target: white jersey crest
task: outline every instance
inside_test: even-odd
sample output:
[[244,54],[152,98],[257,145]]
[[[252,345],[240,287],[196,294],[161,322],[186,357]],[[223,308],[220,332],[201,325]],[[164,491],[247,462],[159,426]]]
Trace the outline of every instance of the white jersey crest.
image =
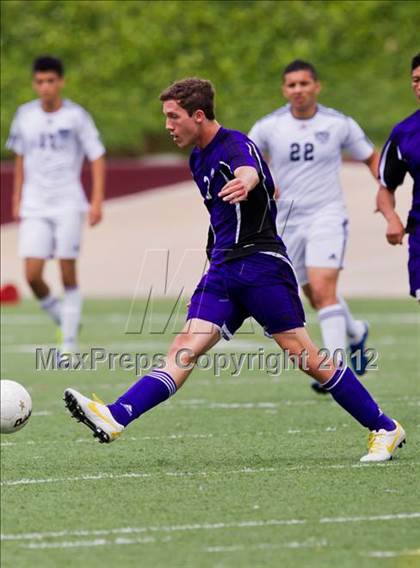
[[262,153],[269,155],[269,165],[275,181],[281,192],[278,208],[279,212],[277,222],[278,226],[282,226],[286,220],[288,224],[299,224],[303,218],[312,216],[325,206],[335,207],[345,212],[344,198],[340,183],[339,174],[341,162],[341,152],[346,149],[356,160],[365,160],[371,156],[374,148],[358,124],[352,118],[318,104],[316,114],[310,119],[298,119],[293,116],[289,104],[257,121],[248,135],[257,145]]
[[91,116],[80,106],[65,98],[59,110],[50,113],[43,110],[39,100],[32,101],[19,107],[13,120],[7,147],[24,158],[24,179],[22,201],[20,213],[22,217],[29,216],[42,216],[69,208],[83,210],[87,210],[87,201],[80,180],[82,164],[85,156],[92,161],[103,155],[105,150]]

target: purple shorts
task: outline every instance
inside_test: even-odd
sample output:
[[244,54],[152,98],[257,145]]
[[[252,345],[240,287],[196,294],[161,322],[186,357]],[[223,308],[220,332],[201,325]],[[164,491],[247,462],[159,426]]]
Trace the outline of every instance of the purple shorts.
[[[410,293],[412,296],[416,297],[416,292],[418,295],[420,288],[420,227],[417,227],[414,232],[409,234],[409,252],[408,269],[409,273]],[[420,296],[418,299],[420,300]]]
[[198,318],[212,323],[219,327],[224,337],[228,339],[240,328],[245,319],[251,316],[263,327],[266,333],[273,334],[305,326],[305,315],[299,295],[297,281],[289,259],[281,259],[261,252],[246,257],[229,261],[219,265],[210,265],[209,271],[203,276],[192,297],[188,312],[187,319]]

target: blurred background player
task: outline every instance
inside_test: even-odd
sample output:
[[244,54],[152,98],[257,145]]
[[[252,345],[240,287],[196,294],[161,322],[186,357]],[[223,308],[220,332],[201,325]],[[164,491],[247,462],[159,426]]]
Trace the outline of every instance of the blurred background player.
[[335,367],[331,359],[323,366],[323,359],[304,327],[305,318],[292,265],[286,255],[284,245],[276,230],[276,208],[273,202],[274,183],[267,165],[253,142],[240,132],[223,128],[214,116],[214,89],[209,81],[196,78],[188,78],[173,84],[160,95],[166,120],[166,128],[179,148],[194,146],[190,159],[190,168],[210,216],[210,223],[215,234],[209,269],[198,285],[191,299],[185,327],[172,343],[163,368],[156,368],[142,377],[126,392],[112,404],[106,405],[98,400],[92,400],[71,388],[65,391],[66,406],[75,418],[93,431],[100,442],[109,443],[117,439],[128,425],[143,414],[175,394],[191,374],[198,357],[216,345],[223,335],[229,339],[248,317],[252,316],[271,334],[279,347],[298,358],[300,368],[321,383],[338,403],[362,425],[370,429],[368,453],[360,459],[364,462],[387,461],[405,440],[405,432],[399,424],[385,415],[348,366]]
[[[64,71],[62,62],[54,56],[40,56],[33,63],[33,87],[39,98],[19,107],[13,120],[7,147],[15,153],[13,216],[15,220],[20,220],[19,235],[19,254],[24,260],[26,279],[41,306],[61,328],[61,353],[71,353],[77,349],[77,338],[81,315],[82,300],[78,286],[76,271],[76,261],[79,251],[85,214],[88,209],[89,224],[93,226],[101,221],[104,192],[105,162],[104,158],[105,150],[91,116],[80,106],[69,100],[61,98]],[[42,275],[46,258],[58,258],[64,289],[62,302],[53,296]],[[85,155],[90,160],[92,173],[92,195],[89,208],[80,179],[82,165]]]
[[[387,221],[386,238],[391,245],[401,244],[405,233],[409,233],[409,259],[408,264],[410,288],[410,294],[420,302],[420,109],[412,114],[394,127],[385,145],[381,156],[379,170],[380,186],[377,197],[377,207]],[[394,192],[398,186],[402,184],[408,170],[414,181],[412,207],[409,213],[407,225],[405,229],[395,207],[395,199]],[[412,87],[418,102],[420,103],[420,53],[412,59],[411,70]]]
[[[317,310],[324,345],[331,355],[345,352],[349,343],[351,361],[355,371],[361,376],[365,373],[368,361],[365,355],[365,344],[368,333],[368,326],[366,322],[355,320],[346,302],[337,292],[338,277],[343,265],[348,229],[348,218],[339,176],[342,150],[348,151],[354,159],[365,162],[376,181],[379,156],[359,125],[350,117],[316,103],[321,87],[316,70],[312,64],[296,59],[283,70],[283,94],[289,103],[261,119],[252,127],[249,136],[269,159],[272,172],[279,194],[277,222],[277,228],[284,241],[298,276],[298,280],[312,307]],[[321,393],[318,383],[313,383],[314,390]]]

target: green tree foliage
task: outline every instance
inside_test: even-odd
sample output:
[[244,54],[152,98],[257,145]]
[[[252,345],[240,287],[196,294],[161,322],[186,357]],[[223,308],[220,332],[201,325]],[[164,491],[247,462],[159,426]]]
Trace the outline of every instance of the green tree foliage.
[[12,0],[2,3],[2,101],[1,124],[3,145],[16,106],[32,98],[30,79],[30,63],[40,53],[51,53],[63,58],[67,71],[66,95],[86,107],[94,116],[110,153],[117,155],[137,155],[145,151],[162,150],[172,147],[165,134],[158,95],[170,82],[185,76],[202,76],[213,80],[217,91],[218,118],[227,126],[247,131],[256,120],[284,103],[280,94],[281,70],[290,60],[298,57],[310,60],[318,67],[323,83],[322,102],[354,116],[377,143],[382,143],[394,123],[410,113],[415,107],[409,84],[409,66],[411,57],[417,49],[418,13],[415,2],[378,0],[362,1],[266,1],[191,1],[173,0],[161,1],[111,0],[103,1]]

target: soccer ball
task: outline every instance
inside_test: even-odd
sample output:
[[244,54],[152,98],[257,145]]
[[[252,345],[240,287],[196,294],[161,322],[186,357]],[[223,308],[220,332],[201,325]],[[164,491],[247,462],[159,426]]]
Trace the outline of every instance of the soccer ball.
[[0,398],[1,403],[0,418],[0,427],[1,433],[6,434],[17,432],[26,424],[31,414],[32,408],[32,401],[30,396],[26,389],[20,384],[14,381],[8,380],[0,380],[1,389]]

